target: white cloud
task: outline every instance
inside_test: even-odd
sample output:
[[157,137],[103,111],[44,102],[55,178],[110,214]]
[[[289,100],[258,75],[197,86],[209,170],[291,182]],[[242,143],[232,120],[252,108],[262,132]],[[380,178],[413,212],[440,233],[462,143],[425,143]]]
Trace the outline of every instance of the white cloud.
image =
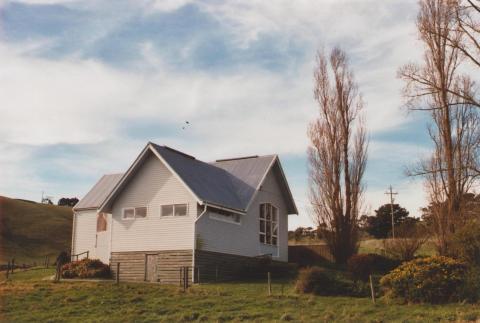
[[[138,51],[143,55],[138,69],[115,68],[99,60],[83,59],[81,53],[59,59],[34,57],[35,53],[43,48],[54,45],[55,39],[40,39],[22,44],[0,43],[0,90],[0,152],[14,151],[10,160],[0,158],[0,193],[21,192],[27,195],[46,186],[73,193],[89,189],[72,184],[69,188],[56,186],[54,181],[44,183],[24,165],[32,162],[29,148],[55,144],[88,145],[92,148],[73,160],[67,156],[51,160],[59,168],[86,175],[123,170],[148,139],[177,147],[204,160],[247,154],[277,153],[302,156],[307,146],[306,126],[316,113],[312,92],[312,74],[315,50],[320,46],[342,45],[351,56],[352,65],[366,102],[367,123],[371,132],[395,129],[409,120],[401,111],[400,83],[395,77],[397,67],[420,54],[414,30],[415,2],[343,1],[282,1],[273,3],[264,1],[195,2],[203,12],[209,13],[228,31],[238,46],[246,49],[266,35],[272,37],[287,50],[294,44],[303,46],[306,54],[295,65],[299,68],[273,72],[254,67],[246,67],[221,74],[201,70],[180,72],[166,65],[160,51],[148,40],[143,39]],[[92,10],[92,15],[100,9],[102,18],[89,35],[90,45],[101,41],[130,18],[127,12],[118,16],[113,9],[110,19],[108,6],[75,2],[70,5]],[[155,10],[166,13],[174,11],[192,2],[187,0],[141,1],[145,14]],[[151,138],[132,138],[124,130],[133,123],[152,126],[158,124],[158,134]],[[419,186],[410,186],[401,196],[411,210],[423,204]],[[305,208],[307,201],[304,185],[300,183],[293,189],[304,213],[293,223],[308,223]],[[371,144],[370,157],[376,158],[392,151],[392,145]],[[366,201],[375,207],[384,197],[382,192],[369,188]],[[396,147],[395,152],[401,151],[405,158],[415,159],[415,147],[405,145]],[[179,54],[185,59],[193,52],[189,42]],[[180,129],[186,119],[192,123],[186,130]],[[42,1],[28,0],[45,3],[62,1],[46,0]]]
[[80,1],[78,0],[12,0],[5,0],[5,2],[10,2],[14,3],[14,2],[27,4],[32,5],[49,5],[64,4],[68,4]]
[[193,2],[193,0],[153,0],[155,1],[151,1],[150,6],[151,4],[151,9],[163,12],[169,12],[177,10],[186,5]]

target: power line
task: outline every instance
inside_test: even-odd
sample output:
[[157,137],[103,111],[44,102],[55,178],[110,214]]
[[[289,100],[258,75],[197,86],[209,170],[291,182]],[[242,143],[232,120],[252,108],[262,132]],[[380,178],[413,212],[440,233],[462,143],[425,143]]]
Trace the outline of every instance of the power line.
[[385,193],[386,195],[390,195],[391,216],[392,228],[392,238],[395,239],[394,221],[394,215],[393,202],[394,200],[393,195],[398,195],[398,192],[393,192],[392,187],[390,184],[389,190],[386,192]]

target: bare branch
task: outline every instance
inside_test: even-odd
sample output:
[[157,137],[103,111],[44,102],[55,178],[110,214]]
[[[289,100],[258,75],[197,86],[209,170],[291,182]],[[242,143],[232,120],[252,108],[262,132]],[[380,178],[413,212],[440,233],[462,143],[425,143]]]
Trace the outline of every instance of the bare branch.
[[308,133],[311,143],[308,150],[309,164],[310,200],[317,224],[324,229],[324,234],[331,251],[337,262],[343,263],[357,250],[357,221],[362,199],[363,189],[362,180],[365,170],[367,158],[367,139],[365,123],[360,114],[363,107],[363,103],[349,66],[346,54],[340,48],[334,48],[328,57],[319,51],[317,58],[317,66],[314,72],[314,78],[315,82],[314,95],[319,107],[319,117],[310,124]]

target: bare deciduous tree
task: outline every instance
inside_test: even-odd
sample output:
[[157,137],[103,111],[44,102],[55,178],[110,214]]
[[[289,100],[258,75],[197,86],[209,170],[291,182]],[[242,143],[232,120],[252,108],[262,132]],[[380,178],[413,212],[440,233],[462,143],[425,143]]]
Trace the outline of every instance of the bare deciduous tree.
[[[462,58],[466,58],[469,63],[473,64],[473,66],[480,67],[480,0],[443,0],[442,3],[448,12],[448,18],[450,22],[446,29],[439,29],[431,28],[426,31],[431,34],[444,39],[446,45],[457,51]],[[480,107],[480,101],[471,91],[466,91],[461,87],[451,88],[447,91],[473,106]]]
[[385,251],[392,256],[402,261],[408,261],[412,260],[417,252],[425,243],[428,239],[428,236],[424,227],[421,224],[417,223],[415,224],[403,225],[399,226],[396,230],[396,235],[395,239],[385,239],[383,243]]
[[340,48],[334,48],[328,58],[322,53],[317,53],[317,66],[314,72],[315,85],[314,96],[319,106],[319,117],[310,124],[308,133],[311,143],[308,150],[310,183],[310,198],[314,213],[314,218],[318,226],[323,228],[323,233],[331,252],[337,263],[345,263],[351,255],[355,253],[358,247],[357,222],[363,191],[362,180],[366,165],[367,157],[367,144],[366,127],[360,114],[363,104],[345,53]]
[[431,204],[443,207],[434,210],[434,233],[437,239],[438,251],[442,254],[447,254],[449,239],[462,219],[462,197],[468,192],[478,173],[478,150],[480,146],[479,124],[480,120],[476,109],[471,108],[471,100],[474,96],[473,83],[467,76],[461,75],[458,71],[463,56],[459,48],[449,45],[454,42],[461,43],[463,34],[457,27],[457,2],[450,0],[421,0],[417,24],[420,37],[425,46],[424,60],[422,65],[408,64],[399,69],[399,75],[405,82],[404,94],[407,100],[407,106],[412,110],[427,110],[432,116],[432,125],[428,130],[434,145],[434,151],[431,158],[422,162],[409,173],[413,175],[423,175],[426,179],[426,185]]

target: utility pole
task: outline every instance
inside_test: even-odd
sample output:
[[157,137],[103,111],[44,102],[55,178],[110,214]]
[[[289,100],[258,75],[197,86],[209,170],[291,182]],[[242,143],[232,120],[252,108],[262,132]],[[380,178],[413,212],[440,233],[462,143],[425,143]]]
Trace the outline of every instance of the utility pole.
[[393,195],[397,195],[398,194],[397,192],[393,192],[392,187],[390,184],[389,191],[385,192],[386,195],[390,195],[391,216],[392,228],[392,239],[395,239],[394,222],[394,213],[393,204],[394,200]]

